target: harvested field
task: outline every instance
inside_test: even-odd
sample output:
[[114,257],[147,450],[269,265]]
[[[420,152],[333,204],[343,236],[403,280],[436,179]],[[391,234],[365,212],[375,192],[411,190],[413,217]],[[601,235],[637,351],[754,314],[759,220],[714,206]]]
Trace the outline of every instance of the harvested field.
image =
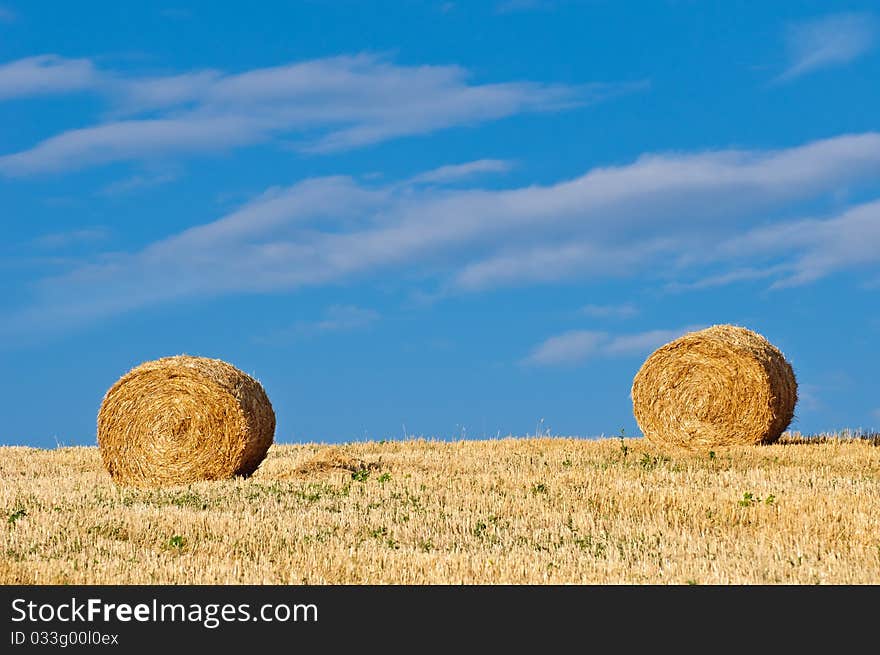
[[776,445],[731,446],[691,451],[657,446],[643,439],[512,438],[484,441],[407,440],[336,445],[274,445],[253,478],[195,483],[163,490],[115,487],[96,448],[0,448],[0,509],[2,513],[1,583],[157,583],[161,584],[314,583],[631,583],[670,584],[787,583],[880,583],[880,438],[848,435],[805,439],[787,433]]

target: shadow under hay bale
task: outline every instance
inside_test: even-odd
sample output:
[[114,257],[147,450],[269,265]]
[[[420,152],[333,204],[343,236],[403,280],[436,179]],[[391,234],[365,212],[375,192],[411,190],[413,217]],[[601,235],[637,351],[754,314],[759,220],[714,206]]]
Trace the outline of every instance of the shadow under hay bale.
[[271,403],[260,383],[233,366],[221,360],[181,355],[147,362],[131,370],[116,382],[105,395],[98,416],[98,443],[104,465],[117,484],[141,487],[156,487],[186,484],[197,481],[226,479],[237,475],[248,476],[256,470],[274,439],[275,417]]
[[763,444],[776,442],[792,420],[797,399],[797,385],[793,369],[781,352],[760,335],[745,328],[729,325],[718,325],[687,334],[663,346],[650,355],[635,376],[631,390],[634,415],[645,437],[655,444],[667,444],[689,448],[743,444]]

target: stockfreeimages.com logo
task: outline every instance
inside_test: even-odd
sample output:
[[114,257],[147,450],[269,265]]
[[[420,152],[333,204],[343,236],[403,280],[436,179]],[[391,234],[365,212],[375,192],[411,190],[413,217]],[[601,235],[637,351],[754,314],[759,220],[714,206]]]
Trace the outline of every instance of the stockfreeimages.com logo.
[[12,601],[12,622],[44,623],[59,622],[107,623],[118,622],[150,622],[161,623],[168,622],[197,623],[208,629],[216,628],[225,622],[318,622],[318,607],[313,604],[264,604],[254,609],[250,604],[190,603],[161,603],[154,599],[148,603],[105,603],[101,598],[91,598],[81,601],[73,596],[68,602],[52,603],[38,603],[21,598]]

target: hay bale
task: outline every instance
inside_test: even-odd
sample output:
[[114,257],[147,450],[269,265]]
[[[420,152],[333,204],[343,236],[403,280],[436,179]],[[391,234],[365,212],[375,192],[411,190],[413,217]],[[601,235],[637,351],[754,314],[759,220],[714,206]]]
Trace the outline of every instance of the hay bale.
[[647,358],[634,378],[631,392],[635,417],[645,437],[656,444],[670,444],[690,448],[739,444],[774,443],[791,422],[797,398],[797,383],[792,368],[781,352],[760,335],[742,327],[727,325],[717,325],[707,329],[689,333],[659,348]]
[[274,438],[275,418],[272,406],[260,383],[233,366],[221,360],[182,355],[146,362],[128,372],[107,391],[98,414],[97,438],[104,465],[118,484],[142,487],[154,487],[183,484],[203,480],[214,480],[252,474],[264,458]]

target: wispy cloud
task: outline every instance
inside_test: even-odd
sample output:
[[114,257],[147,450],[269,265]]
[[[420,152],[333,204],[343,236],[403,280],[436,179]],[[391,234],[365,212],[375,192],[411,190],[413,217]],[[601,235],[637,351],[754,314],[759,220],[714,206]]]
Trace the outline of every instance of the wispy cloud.
[[605,318],[615,318],[622,319],[631,318],[639,314],[639,309],[632,303],[622,303],[624,304],[605,305],[588,304],[579,309],[579,313],[592,318],[604,319]]
[[146,174],[138,174],[110,183],[97,192],[97,195],[112,197],[116,197],[151,188],[172,182],[178,178],[178,172],[162,172],[164,173]]
[[723,286],[739,282],[761,280],[777,276],[790,270],[791,266],[787,264],[779,264],[760,268],[750,267],[738,268],[722,273],[714,275],[710,274],[695,281],[687,282],[672,282],[666,285],[666,291],[679,292],[704,289]]
[[94,88],[98,84],[99,76],[92,63],[86,59],[66,59],[53,55],[42,55],[14,61],[0,66],[0,101],[30,96],[60,94]]
[[533,350],[521,363],[529,365],[545,366],[560,365],[569,365],[580,362],[597,353],[604,342],[608,339],[608,335],[602,332],[583,330],[574,330],[550,337],[537,346]]
[[333,305],[326,310],[324,318],[311,324],[307,324],[309,329],[318,332],[326,332],[346,330],[350,330],[367,326],[378,320],[380,316],[377,311],[352,305]]
[[797,396],[798,395],[797,401],[798,407],[802,410],[814,411],[822,409],[825,405],[821,396],[822,386],[798,380]]
[[552,240],[552,229],[547,242],[536,246],[523,245],[516,240],[501,252],[478,259],[467,264],[455,276],[451,284],[458,290],[477,291],[498,287],[535,283],[547,283],[577,276],[594,277],[625,277],[636,272],[639,264],[670,248],[669,241],[660,237],[642,242],[632,242],[627,248],[615,247],[596,239]]
[[114,252],[86,260],[60,276],[44,279],[30,305],[7,319],[6,330],[33,324],[69,325],[179,298],[294,289],[356,279],[363,281],[391,269],[416,272],[448,293],[473,292],[505,285],[543,283],[567,278],[598,279],[649,273],[663,280],[715,276],[718,285],[749,277],[741,271],[778,266],[767,278],[767,285],[803,284],[840,270],[862,266],[873,276],[880,261],[875,244],[880,242],[880,201],[853,206],[830,216],[798,220],[769,220],[775,210],[818,199],[880,178],[880,134],[846,135],[778,151],[740,151],[644,156],[629,164],[591,170],[569,181],[507,189],[455,188],[394,182],[369,184],[344,176],[309,179],[285,188],[275,188],[217,220],[173,234],[133,252]]
[[569,366],[578,364],[592,357],[607,357],[637,355],[646,355],[662,345],[686,333],[700,328],[702,326],[690,326],[682,328],[669,330],[654,330],[631,334],[615,335],[600,331],[582,330],[572,330],[548,338],[536,346],[529,355],[522,360],[522,364],[534,366]]
[[[479,290],[504,285],[552,281],[574,276],[623,277],[636,274],[663,255],[681,266],[714,258],[718,251],[716,239],[727,229],[735,228],[730,237],[735,241],[757,217],[755,212],[800,199],[813,198],[857,183],[858,179],[877,179],[880,172],[880,134],[868,133],[813,142],[787,150],[763,152],[729,151],[683,155],[648,155],[627,166],[596,169],[579,178],[547,187],[530,187],[495,195],[497,207],[476,208],[466,214],[482,216],[482,226],[506,224],[510,231],[500,247],[484,257],[472,260],[457,273],[453,285],[460,289]],[[830,242],[846,240],[841,252],[860,249],[858,244],[840,234]],[[521,238],[528,228],[535,229],[540,222],[540,239]],[[872,223],[868,219],[859,224],[859,234],[866,237]],[[494,211],[505,212],[496,222],[486,219]],[[792,239],[790,245],[804,244],[804,236]],[[486,196],[467,196],[471,204]],[[734,281],[736,275],[713,283]],[[816,186],[801,187],[797,180]],[[596,230],[604,231],[604,238],[597,237]]]
[[160,11],[161,16],[174,20],[187,20],[193,18],[193,13],[190,9],[182,8],[167,8]]
[[818,70],[848,63],[867,53],[875,44],[878,31],[878,22],[872,14],[864,13],[840,13],[789,25],[786,34],[786,43],[788,58],[788,65],[785,71],[778,77],[776,81],[788,81]]
[[34,239],[31,243],[38,248],[51,250],[60,249],[82,244],[94,244],[107,239],[110,234],[108,228],[98,227],[93,228],[86,228],[68,231],[48,233]]
[[82,167],[122,160],[147,159],[182,151],[218,151],[259,141],[265,136],[253,120],[237,117],[213,117],[204,119],[189,118],[137,120],[126,121],[69,131],[43,141],[31,149],[0,157],[0,174],[20,175]]
[[608,342],[603,351],[608,355],[617,355],[622,356],[647,354],[668,342],[681,336],[686,333],[702,329],[707,326],[701,325],[692,325],[681,328],[653,330],[639,333],[614,336]]
[[352,305],[333,305],[326,309],[322,318],[311,321],[298,321],[288,327],[273,331],[256,339],[260,343],[271,344],[288,341],[295,338],[337,332],[344,332],[364,328],[374,323],[380,319],[380,314],[375,310]]
[[513,13],[527,11],[552,9],[557,3],[553,0],[501,0],[496,5],[495,12],[502,14]]
[[0,156],[0,174],[23,175],[106,163],[233,148],[284,137],[303,152],[325,153],[366,146],[390,139],[490,121],[522,113],[558,111],[605,100],[619,93],[640,90],[644,84],[590,84],[571,86],[523,81],[475,84],[467,70],[457,66],[398,66],[379,56],[365,54],[319,59],[232,74],[214,70],[193,71],[159,77],[128,77],[108,71],[97,71],[88,60],[67,60],[50,55],[9,63],[0,68],[0,97],[90,88],[109,98],[112,120],[54,135],[24,151]]
[[442,184],[452,182],[458,182],[489,173],[503,173],[509,171],[513,164],[509,160],[487,159],[482,159],[460,164],[446,165],[417,175],[411,178],[411,182],[416,183]]
[[773,267],[777,277],[772,286],[779,288],[806,284],[841,270],[858,268],[880,263],[880,251],[876,244],[880,243],[880,200],[855,206],[829,218],[799,220],[751,230],[741,236],[732,238],[718,246],[718,256],[738,259],[772,255],[775,260],[786,258],[786,262]]

